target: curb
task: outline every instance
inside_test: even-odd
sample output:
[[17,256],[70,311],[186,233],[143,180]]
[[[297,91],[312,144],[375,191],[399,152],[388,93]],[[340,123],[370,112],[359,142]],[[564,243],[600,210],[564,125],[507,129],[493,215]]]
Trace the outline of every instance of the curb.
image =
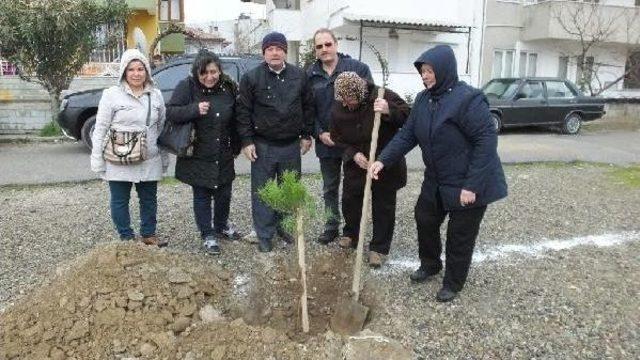
[[28,135],[18,135],[4,136],[0,135],[0,144],[18,144],[41,143],[56,143],[71,142],[75,142],[78,140],[68,138],[64,136],[57,136],[47,137]]

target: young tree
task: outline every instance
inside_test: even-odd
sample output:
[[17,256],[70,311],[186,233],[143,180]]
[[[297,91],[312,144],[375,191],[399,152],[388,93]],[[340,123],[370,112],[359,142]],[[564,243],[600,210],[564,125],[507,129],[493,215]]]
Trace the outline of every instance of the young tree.
[[[567,2],[559,4],[552,15],[564,32],[578,41],[578,47],[576,51],[565,53],[570,59],[575,59],[578,70],[577,86],[583,91],[587,91],[593,96],[597,95],[624,79],[627,74],[637,71],[634,67],[625,70],[625,74],[604,86],[599,77],[600,69],[615,66],[604,62],[594,61],[593,50],[602,46],[619,38],[626,37],[626,52],[638,46],[640,39],[638,25],[640,21],[637,9],[629,8],[616,8],[597,2]],[[598,85],[594,87],[594,80]]]
[[129,13],[125,0],[100,1],[96,0],[34,0],[6,1],[2,0],[0,6],[0,53],[9,61],[17,65],[19,69],[19,76],[24,80],[40,84],[46,89],[50,96],[52,113],[54,120],[59,110],[59,100],[61,92],[69,87],[70,83],[88,60],[92,52],[99,45],[95,33],[99,26],[106,24],[124,23]]
[[294,230],[297,235],[298,261],[300,272],[302,288],[301,303],[301,317],[303,332],[307,333],[309,330],[309,321],[307,301],[306,260],[305,250],[304,227],[305,219],[311,218],[314,212],[314,200],[301,180],[297,172],[288,170],[283,173],[280,183],[274,179],[268,181],[258,192],[261,199],[272,208],[285,216],[282,222],[283,227],[288,231]]

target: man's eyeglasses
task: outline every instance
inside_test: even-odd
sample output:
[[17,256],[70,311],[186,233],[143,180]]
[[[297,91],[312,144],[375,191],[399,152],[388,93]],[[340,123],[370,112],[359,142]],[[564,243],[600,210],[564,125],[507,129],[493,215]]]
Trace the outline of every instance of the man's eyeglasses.
[[327,42],[323,44],[319,44],[315,45],[315,49],[320,50],[324,47],[329,48],[330,48],[334,45],[333,44],[332,42]]

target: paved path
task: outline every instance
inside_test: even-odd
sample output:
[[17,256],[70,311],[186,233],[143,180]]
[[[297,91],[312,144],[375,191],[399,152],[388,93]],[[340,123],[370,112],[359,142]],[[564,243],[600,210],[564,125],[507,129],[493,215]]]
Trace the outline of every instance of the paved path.
[[[528,130],[533,132],[512,131],[499,135],[499,152],[503,162],[508,163],[543,161],[590,161],[626,165],[640,162],[640,131],[627,131],[586,133],[576,136],[569,136],[533,130]],[[88,180],[97,178],[89,169],[89,153],[81,143],[64,143],[0,144],[0,185],[15,184],[37,184]],[[303,171],[309,173],[319,172],[319,164],[313,152],[303,157]],[[419,150],[415,148],[407,157],[409,169],[422,169],[423,166]],[[250,163],[240,156],[236,162],[236,169],[239,174],[248,174],[250,170]]]

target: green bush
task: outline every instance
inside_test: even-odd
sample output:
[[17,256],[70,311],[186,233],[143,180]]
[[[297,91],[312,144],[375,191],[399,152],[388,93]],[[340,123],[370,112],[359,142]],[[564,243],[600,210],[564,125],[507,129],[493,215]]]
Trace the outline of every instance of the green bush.
[[47,137],[49,137],[62,136],[62,132],[58,124],[55,121],[51,121],[45,125],[40,131],[40,136]]

